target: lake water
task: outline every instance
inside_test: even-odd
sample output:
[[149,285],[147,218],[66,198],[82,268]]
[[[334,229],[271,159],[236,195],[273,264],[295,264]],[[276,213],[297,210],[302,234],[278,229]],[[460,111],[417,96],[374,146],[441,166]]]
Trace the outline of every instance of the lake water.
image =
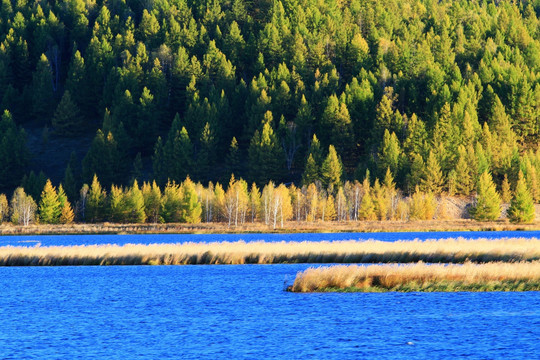
[[537,359],[540,342],[540,292],[510,293],[450,293],[294,294],[283,291],[284,278],[292,279],[297,272],[311,265],[289,265],[197,266],[67,267],[0,268],[0,359],[194,359],[441,359],[465,357],[469,359]]
[[520,237],[529,238],[540,238],[540,231],[462,231],[460,232],[391,232],[369,233],[306,233],[284,234],[151,234],[129,235],[44,235],[0,236],[0,246],[34,246],[39,242],[41,246],[64,245],[125,244],[180,243],[191,242],[204,242],[237,241],[242,240],[246,242],[261,241],[279,242],[284,241],[325,241],[348,240],[364,240],[373,239],[383,241],[411,240],[418,239],[424,240],[462,237],[467,239],[486,238]]
[[[0,268],[0,359],[362,359],[406,359],[417,358],[442,359],[464,357],[472,359],[537,359],[540,345],[540,292],[506,293],[449,293],[295,294],[283,291],[284,283],[291,283],[297,272],[312,266],[308,264],[277,265],[76,267],[28,267]],[[281,241],[371,239],[389,241],[457,237],[540,237],[540,232],[447,232],[443,233],[299,234],[183,235],[1,236],[0,245],[48,245],[203,242],[220,241]]]

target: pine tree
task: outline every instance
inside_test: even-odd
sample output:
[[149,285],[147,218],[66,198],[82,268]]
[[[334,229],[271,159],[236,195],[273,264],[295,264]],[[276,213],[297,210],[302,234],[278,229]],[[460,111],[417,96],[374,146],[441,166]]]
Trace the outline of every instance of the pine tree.
[[55,224],[59,222],[60,215],[62,210],[61,205],[58,199],[58,195],[56,189],[52,184],[48,179],[41,195],[39,206],[39,216],[40,222],[47,224]]
[[82,129],[84,131],[82,118],[79,109],[76,104],[72,101],[70,92],[66,90],[60,102],[57,107],[52,120],[52,124],[58,134],[65,136],[72,136],[81,133]]
[[477,186],[477,190],[476,203],[470,211],[471,214],[474,219],[480,221],[495,220],[500,216],[501,210],[499,193],[498,195],[490,173],[487,171],[481,174]]
[[518,176],[518,180],[514,194],[509,207],[507,211],[508,217],[512,223],[529,223],[533,221],[535,217],[535,208],[533,200],[531,195],[528,189],[522,172],[520,171]]

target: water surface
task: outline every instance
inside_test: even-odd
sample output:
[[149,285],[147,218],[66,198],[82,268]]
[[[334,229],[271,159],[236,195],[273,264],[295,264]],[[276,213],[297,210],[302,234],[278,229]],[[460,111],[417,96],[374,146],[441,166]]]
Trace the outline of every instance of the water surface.
[[540,340],[540,293],[450,293],[296,294],[284,292],[282,288],[285,276],[292,279],[297,272],[311,265],[185,266],[77,267],[0,268],[0,358],[5,359],[245,359],[405,359],[418,358],[441,359],[464,357],[472,359],[530,359],[536,357]]
[[540,231],[461,231],[459,232],[390,232],[368,233],[310,233],[276,234],[253,233],[247,234],[149,234],[127,235],[34,235],[0,236],[0,246],[10,245],[15,246],[35,246],[38,242],[41,246],[64,245],[125,244],[131,243],[136,244],[167,243],[238,241],[242,240],[247,242],[260,241],[276,242],[285,241],[326,241],[349,240],[365,240],[372,239],[384,241],[412,240],[417,239],[424,240],[462,237],[467,239],[488,238],[521,237],[527,238],[540,237]]

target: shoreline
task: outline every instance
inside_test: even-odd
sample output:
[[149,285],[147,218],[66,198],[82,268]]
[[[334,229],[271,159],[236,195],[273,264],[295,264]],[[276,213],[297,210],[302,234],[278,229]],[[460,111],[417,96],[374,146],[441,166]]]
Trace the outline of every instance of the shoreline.
[[469,219],[459,219],[457,220],[430,220],[408,221],[354,221],[338,222],[334,221],[322,222],[298,222],[292,221],[285,223],[284,227],[275,229],[271,226],[260,223],[248,223],[236,226],[228,226],[224,223],[174,224],[128,224],[106,223],[86,224],[80,223],[65,225],[34,224],[26,226],[21,226],[10,224],[0,224],[0,236],[13,235],[74,235],[133,234],[221,234],[264,233],[329,233],[352,232],[366,233],[389,232],[441,232],[464,231],[540,231],[540,222],[535,222],[531,224],[513,224],[506,220],[501,220],[485,222],[481,222]]

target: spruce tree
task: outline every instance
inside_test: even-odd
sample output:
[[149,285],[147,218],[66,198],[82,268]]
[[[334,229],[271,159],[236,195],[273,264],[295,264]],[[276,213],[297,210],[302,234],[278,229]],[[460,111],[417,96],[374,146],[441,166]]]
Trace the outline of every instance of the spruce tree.
[[518,179],[514,193],[514,195],[511,201],[510,206],[507,211],[508,217],[512,223],[529,223],[533,221],[535,217],[535,208],[533,200],[529,190],[528,191],[527,185],[522,172],[519,171]]
[[481,174],[477,186],[476,204],[471,208],[470,213],[475,220],[482,221],[495,220],[500,216],[501,210],[501,202],[499,194],[497,192],[490,173],[486,171]]

